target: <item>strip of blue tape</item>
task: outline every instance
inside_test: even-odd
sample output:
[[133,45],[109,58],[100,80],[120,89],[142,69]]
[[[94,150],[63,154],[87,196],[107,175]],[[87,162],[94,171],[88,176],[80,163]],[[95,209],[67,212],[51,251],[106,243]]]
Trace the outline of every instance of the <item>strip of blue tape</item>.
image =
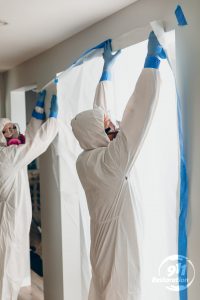
[[[178,240],[178,252],[179,264],[178,262],[179,270],[179,292],[180,300],[188,300],[188,290],[187,286],[188,282],[187,265],[187,225],[186,227],[188,208],[188,183],[187,168],[185,156],[184,143],[183,134],[182,121],[181,102],[177,91],[177,95],[178,125],[179,132],[180,152],[180,210],[179,217]],[[183,271],[184,268],[184,273]]]
[[[182,111],[181,106],[181,100],[179,96],[178,90],[176,88],[177,100],[177,107],[178,129],[179,138],[180,160],[180,167],[179,171],[180,177],[180,194],[179,205],[180,209],[179,209],[178,232],[178,266],[179,300],[188,300],[188,282],[187,259],[187,225],[188,203],[188,184],[187,165],[185,155],[183,131]],[[168,62],[171,69],[171,65],[168,57]]]
[[186,18],[180,5],[178,5],[175,11],[175,13],[178,23],[178,25],[183,26],[188,25]]
[[53,80],[53,81],[55,85],[58,84],[59,80],[57,77]]
[[80,55],[80,57],[75,61],[74,62],[72,65],[73,67],[74,65],[74,67],[79,65],[83,63],[84,59],[84,57],[85,57],[90,53],[96,50],[96,49],[100,49],[105,48],[106,43],[109,41],[111,42],[113,40],[109,39],[105,41],[92,48],[89,49]]

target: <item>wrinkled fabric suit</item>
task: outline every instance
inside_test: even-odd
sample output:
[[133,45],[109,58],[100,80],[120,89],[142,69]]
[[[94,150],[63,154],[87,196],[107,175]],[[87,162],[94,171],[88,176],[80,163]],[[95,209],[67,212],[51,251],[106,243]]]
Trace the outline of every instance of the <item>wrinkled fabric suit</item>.
[[138,233],[139,220],[134,205],[134,195],[129,182],[129,174],[143,143],[152,119],[156,107],[159,91],[159,71],[154,69],[143,69],[138,81],[134,92],[127,104],[120,126],[120,131],[115,139],[110,142],[104,130],[104,111],[106,108],[105,103],[111,100],[106,97],[110,96],[111,82],[105,81],[100,82],[97,88],[93,110],[84,111],[76,116],[71,123],[73,132],[84,150],[77,159],[77,171],[86,195],[91,221],[91,249],[90,254],[92,269],[92,277],[89,295],[89,300],[137,300],[142,299],[141,292],[140,271],[141,270],[142,258],[139,239],[141,239]]
[[27,172],[27,165],[33,161],[37,157],[44,152],[55,137],[57,133],[57,120],[54,118],[49,118],[42,126],[42,121],[32,118],[26,132],[26,144],[17,146],[13,145],[6,148],[6,141],[2,133],[5,124],[11,122],[7,119],[0,119],[0,300],[17,300],[17,296],[25,276],[27,267],[27,260],[24,258],[27,257],[27,252],[29,248],[29,233],[32,215],[32,211],[29,184]]

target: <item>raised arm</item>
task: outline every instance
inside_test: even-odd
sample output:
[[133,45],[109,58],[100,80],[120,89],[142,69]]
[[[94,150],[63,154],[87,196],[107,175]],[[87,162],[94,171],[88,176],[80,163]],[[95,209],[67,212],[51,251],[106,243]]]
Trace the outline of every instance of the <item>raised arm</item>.
[[10,164],[14,166],[14,170],[18,170],[27,165],[41,154],[46,151],[48,147],[53,140],[57,134],[58,130],[58,125],[57,118],[58,110],[57,97],[53,94],[51,101],[50,115],[48,119],[45,123],[40,126],[38,130],[34,132],[34,134],[30,133],[29,137],[24,145],[15,146],[11,146],[6,148],[7,154],[8,159],[10,159]]
[[139,78],[134,91],[125,109],[121,123],[121,129],[125,135],[127,139],[128,146],[133,156],[137,153],[139,149],[143,142],[145,136],[151,123],[151,120],[154,114],[159,95],[160,79],[159,68],[160,62],[160,58],[166,58],[164,51],[160,45],[154,33],[152,31],[149,36],[148,49],[148,53],[145,61],[144,68]]
[[26,129],[26,133],[25,134],[27,142],[29,140],[27,139],[32,139],[36,133],[37,131],[41,126],[46,118],[45,112],[44,111],[45,99],[46,95],[46,91],[44,90],[40,92],[39,92],[37,100],[36,105],[32,113],[32,117]]
[[97,87],[94,101],[93,108],[97,107],[101,107],[104,111],[108,113],[110,112],[113,105],[113,89],[111,80],[112,72],[111,74],[113,64],[116,60],[117,56],[121,53],[118,50],[114,55],[112,52],[111,46],[111,42],[107,41],[105,45],[104,51],[103,55],[104,63],[102,74],[100,80],[100,81]]
[[105,160],[107,164],[111,161],[111,166],[116,172],[116,169],[121,171],[123,175],[128,173],[132,166],[142,145],[151,123],[155,110],[159,95],[160,79],[159,69],[160,58],[166,58],[165,54],[156,37],[153,32],[149,35],[148,52],[142,72],[138,80],[134,91],[126,106],[120,126],[120,131],[115,139],[110,142],[107,149]]

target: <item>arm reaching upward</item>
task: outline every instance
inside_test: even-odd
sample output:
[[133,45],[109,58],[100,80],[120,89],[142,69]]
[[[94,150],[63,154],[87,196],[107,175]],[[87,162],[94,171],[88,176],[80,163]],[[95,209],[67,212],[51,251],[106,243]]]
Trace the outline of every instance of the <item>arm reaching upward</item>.
[[159,72],[160,58],[166,58],[165,52],[155,36],[154,31],[149,34],[148,49],[147,55],[145,60],[144,69],[141,74],[136,85],[135,91],[128,102],[124,112],[121,124],[121,128],[124,132],[127,137],[130,148],[131,146],[136,153],[138,145],[144,137],[154,113],[158,98],[160,82],[160,76]]
[[57,97],[53,94],[51,101],[50,115],[46,122],[43,123],[32,135],[31,131],[28,140],[27,138],[25,144],[17,146],[13,146],[5,147],[4,151],[7,158],[10,163],[14,168],[17,171],[22,168],[28,165],[32,161],[44,152],[45,152],[50,144],[56,136],[58,132],[58,123],[57,118],[58,110]]
[[160,62],[160,58],[165,58],[163,53],[164,53],[162,48],[154,34],[155,33],[150,33],[148,45],[148,52],[145,61],[144,67],[138,80],[135,89],[126,106],[120,126],[120,132],[114,141],[109,146],[109,152],[117,163],[116,166],[126,170],[130,168],[135,160],[140,150],[152,121],[159,97],[160,79],[159,66]]
[[44,110],[45,103],[46,91],[44,90],[40,92],[39,92],[37,100],[36,105],[32,113],[32,117],[26,129],[26,134],[25,132],[26,138],[26,140],[33,138],[37,131],[39,129],[46,118],[46,116]]
[[105,45],[104,53],[103,54],[104,64],[102,74],[100,80],[100,81],[97,87],[94,101],[93,108],[97,107],[101,107],[104,111],[108,113],[111,109],[113,104],[114,99],[113,98],[113,89],[111,79],[111,70],[113,65],[116,60],[117,56],[119,55],[121,51],[118,51],[114,54],[112,54],[111,45],[111,41],[107,41]]

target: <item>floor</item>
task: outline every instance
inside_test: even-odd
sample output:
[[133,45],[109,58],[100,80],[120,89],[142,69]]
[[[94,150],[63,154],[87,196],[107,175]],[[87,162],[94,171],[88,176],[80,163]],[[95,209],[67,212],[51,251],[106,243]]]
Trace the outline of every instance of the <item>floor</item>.
[[19,300],[44,300],[43,291],[43,282],[42,278],[35,273],[31,271],[32,285],[31,287],[26,287],[21,289],[20,292],[18,299]]

